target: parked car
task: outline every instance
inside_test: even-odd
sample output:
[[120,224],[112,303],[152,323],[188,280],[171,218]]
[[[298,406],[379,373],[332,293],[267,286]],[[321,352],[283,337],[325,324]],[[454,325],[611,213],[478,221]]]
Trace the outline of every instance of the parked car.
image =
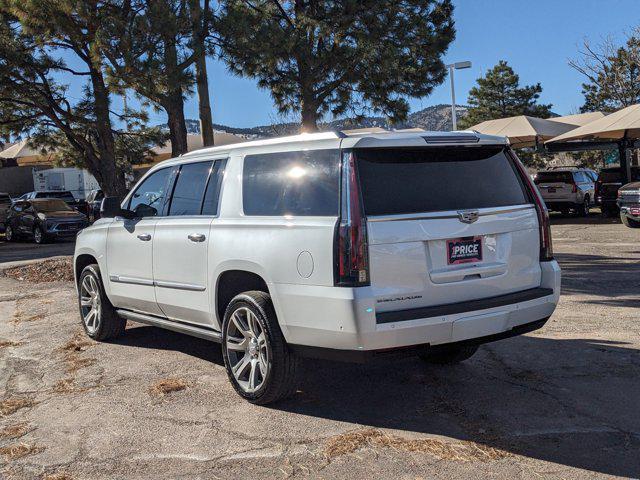
[[[603,215],[610,217],[618,216],[619,212],[617,201],[617,196],[619,188],[623,185],[622,181],[622,171],[620,167],[609,167],[601,170],[595,185],[596,204],[600,206]],[[632,181],[636,181],[640,180],[640,167],[632,165],[631,170]]]
[[640,228],[640,182],[634,182],[622,186],[618,191],[618,196],[617,205],[620,211],[620,218],[624,225],[631,228]]
[[31,237],[38,245],[57,238],[71,238],[77,235],[78,231],[88,226],[87,216],[71,208],[61,199],[46,199],[21,200],[14,202],[9,211],[6,222],[5,237],[7,241],[14,241],[24,237]]
[[35,191],[26,193],[19,197],[20,200],[26,200],[46,198],[52,198],[61,199],[71,207],[86,215],[89,213],[88,205],[86,201],[76,199],[70,191]]
[[570,210],[581,216],[587,216],[594,201],[595,195],[593,179],[586,169],[557,169],[542,171],[538,172],[534,181],[538,188],[549,210],[559,211],[564,214],[568,214]]
[[9,194],[0,192],[0,231],[4,231],[6,219],[10,206],[11,208],[12,200]]
[[102,190],[92,190],[87,196],[86,200],[88,207],[88,216],[91,223],[100,218],[100,209],[102,201],[104,197]]
[[228,377],[238,394],[252,403],[265,404],[295,392],[297,361],[302,356],[361,361],[391,354],[413,354],[432,364],[455,363],[471,357],[480,344],[540,329],[554,311],[560,295],[560,270],[553,258],[548,215],[540,195],[504,138],[469,133],[397,132],[368,134],[318,133],[204,149],[155,165],[137,184],[121,204],[115,197],[104,198],[102,218],[78,234],[73,261],[82,323],[89,337],[102,341],[123,334],[127,319],[220,342]]

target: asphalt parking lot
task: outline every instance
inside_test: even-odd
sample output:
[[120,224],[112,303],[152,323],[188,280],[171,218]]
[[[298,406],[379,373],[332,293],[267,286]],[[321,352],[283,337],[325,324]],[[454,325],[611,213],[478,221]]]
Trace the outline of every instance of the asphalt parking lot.
[[[227,381],[218,345],[130,322],[125,336],[112,344],[98,344],[82,337],[72,283],[28,284],[0,276],[0,478],[14,479],[211,478],[455,478],[587,478],[640,477],[640,231],[623,227],[619,222],[594,215],[586,219],[553,217],[554,247],[563,270],[563,294],[557,312],[542,330],[482,347],[476,357],[454,367],[427,367],[412,358],[362,366],[317,361],[307,362],[300,390],[294,397],[271,407],[257,407],[240,401]],[[0,243],[2,259],[18,257]]]

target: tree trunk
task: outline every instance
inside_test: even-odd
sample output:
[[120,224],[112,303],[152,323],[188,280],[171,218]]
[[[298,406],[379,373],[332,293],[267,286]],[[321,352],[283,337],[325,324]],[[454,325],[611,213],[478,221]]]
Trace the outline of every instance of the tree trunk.
[[94,101],[94,112],[96,116],[96,121],[97,143],[99,156],[96,160],[100,173],[97,178],[101,178],[100,186],[106,196],[116,196],[122,199],[126,194],[127,190],[125,181],[124,172],[117,166],[116,161],[115,143],[113,135],[109,106],[110,102],[109,92],[104,82],[104,78],[102,72],[102,66],[101,63],[90,65],[91,78]]
[[318,115],[317,110],[313,107],[312,102],[308,102],[303,100],[301,107],[301,114],[302,132],[314,132],[318,131],[317,122]]
[[184,102],[181,90],[178,90],[171,93],[167,101],[164,106],[165,111],[167,112],[168,118],[169,136],[171,144],[171,154],[173,158],[188,152],[187,137],[187,133],[184,114]]
[[199,56],[196,62],[196,81],[199,104],[199,110],[200,128],[204,147],[214,146],[214,137],[212,115],[210,103],[206,62],[206,55]]
[[199,0],[191,0],[193,47],[195,59],[195,75],[199,106],[200,131],[203,141],[203,146],[208,147],[214,145],[214,139],[212,115],[210,101],[207,69],[206,62],[206,55],[205,40],[208,34],[209,28],[209,2],[205,0],[204,9],[202,7]]

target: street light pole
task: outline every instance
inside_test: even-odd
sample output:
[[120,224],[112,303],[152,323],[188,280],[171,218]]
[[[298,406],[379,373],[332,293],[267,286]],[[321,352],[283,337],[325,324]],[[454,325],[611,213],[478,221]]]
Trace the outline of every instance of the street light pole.
[[445,66],[449,68],[449,72],[451,88],[452,107],[452,130],[457,130],[457,125],[456,102],[455,96],[454,77],[454,70],[461,69],[470,68],[472,64],[470,61],[466,61],[462,62],[458,62],[451,64]]

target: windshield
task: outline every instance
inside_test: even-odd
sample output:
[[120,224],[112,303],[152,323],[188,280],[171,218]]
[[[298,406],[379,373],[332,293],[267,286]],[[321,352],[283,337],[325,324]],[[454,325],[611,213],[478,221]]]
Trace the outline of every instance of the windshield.
[[67,205],[63,200],[57,199],[51,199],[49,200],[41,200],[32,202],[34,209],[38,212],[45,213],[63,211],[75,211]]
[[58,192],[41,192],[37,193],[36,198],[59,198],[65,201],[75,201],[75,199],[71,193],[67,191],[62,191]]

